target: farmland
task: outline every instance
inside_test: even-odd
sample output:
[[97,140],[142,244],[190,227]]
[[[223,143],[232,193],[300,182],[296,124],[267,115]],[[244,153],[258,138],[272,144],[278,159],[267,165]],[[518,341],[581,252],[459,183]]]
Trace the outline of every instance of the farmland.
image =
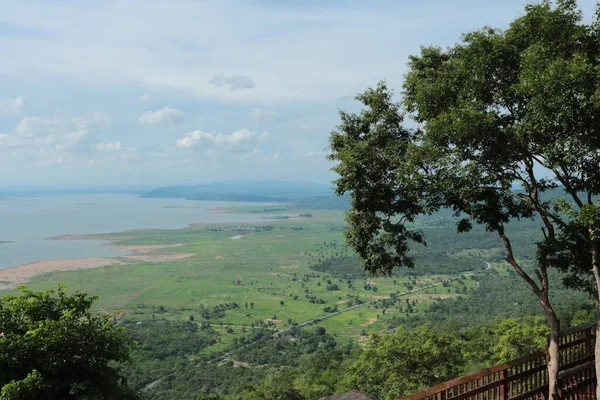
[[[221,342],[203,351],[208,352],[222,350],[248,329],[259,326],[271,328],[274,332],[307,322],[354,305],[366,304],[319,322],[330,332],[343,338],[359,340],[370,332],[381,331],[392,318],[412,318],[438,299],[460,296],[477,283],[469,276],[441,285],[443,281],[461,273],[484,268],[487,255],[494,254],[494,250],[469,249],[467,236],[449,252],[434,246],[419,249],[414,255],[428,265],[390,277],[364,277],[354,257],[343,242],[343,212],[327,210],[293,210],[296,214],[310,213],[311,218],[269,219],[272,210],[244,207],[237,210],[245,212],[264,212],[267,218],[261,223],[207,225],[175,230],[146,230],[109,234],[100,236],[108,240],[120,239],[111,244],[122,246],[156,246],[161,254],[182,253],[194,256],[170,262],[146,262],[40,275],[28,285],[33,289],[48,289],[64,281],[71,290],[83,290],[100,297],[95,306],[98,312],[117,313],[123,320],[146,321],[152,319],[191,320],[208,323],[223,333]],[[419,221],[423,228],[435,234],[438,222]],[[352,274],[335,269],[345,262],[351,264]],[[401,296],[395,301],[384,300],[410,290],[415,292]],[[440,283],[437,287],[418,291],[420,287]]]

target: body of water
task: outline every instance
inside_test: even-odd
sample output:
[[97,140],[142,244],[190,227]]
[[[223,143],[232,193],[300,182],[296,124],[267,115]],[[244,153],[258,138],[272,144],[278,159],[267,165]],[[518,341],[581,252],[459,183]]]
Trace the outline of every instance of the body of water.
[[237,205],[231,202],[193,201],[178,199],[150,199],[140,198],[134,195],[113,194],[69,195],[18,198],[0,198],[0,269],[41,260],[94,257],[113,257],[126,254],[109,248],[104,241],[90,240],[46,240],[49,238],[66,234],[85,234],[118,232],[129,229],[160,228],[165,229],[175,229],[185,227],[192,223],[210,223],[263,221],[260,214],[241,214],[209,213],[210,208]]

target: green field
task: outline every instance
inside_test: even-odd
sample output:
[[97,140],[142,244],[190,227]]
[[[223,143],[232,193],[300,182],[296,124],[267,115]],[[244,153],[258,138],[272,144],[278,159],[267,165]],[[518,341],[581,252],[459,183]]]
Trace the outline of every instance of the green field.
[[[343,212],[310,210],[312,218],[270,220],[253,224],[225,224],[175,230],[147,230],[128,232],[129,240],[115,242],[120,245],[149,245],[180,244],[182,246],[159,250],[163,253],[194,253],[192,257],[172,262],[111,266],[86,270],[52,273],[36,277],[29,285],[33,289],[48,289],[65,280],[70,290],[83,290],[100,297],[95,306],[99,312],[123,313],[121,318],[141,321],[156,318],[186,320],[193,316],[195,321],[205,321],[217,326],[231,326],[232,330],[217,347],[226,347],[242,328],[250,329],[254,326],[266,325],[276,329],[284,329],[327,315],[327,309],[344,310],[354,298],[366,303],[389,297],[391,293],[403,292],[448,279],[450,275],[431,275],[346,279],[311,269],[310,265],[325,259],[346,257],[352,253],[343,245]],[[474,281],[468,278],[463,281],[451,282],[448,287],[440,286],[403,296],[402,300],[384,310],[381,304],[365,304],[360,307],[319,322],[335,335],[356,339],[367,333],[384,329],[389,318],[401,315],[409,316],[405,301],[411,301],[411,315],[416,315],[435,299],[457,296],[457,289],[474,285]],[[219,306],[225,307],[221,314],[202,317],[200,309],[212,311]],[[266,225],[273,227],[270,231],[247,232],[248,227]],[[107,239],[124,235],[116,233],[103,236]],[[252,207],[242,207],[241,212],[253,211]],[[456,262],[467,255],[461,253]]]

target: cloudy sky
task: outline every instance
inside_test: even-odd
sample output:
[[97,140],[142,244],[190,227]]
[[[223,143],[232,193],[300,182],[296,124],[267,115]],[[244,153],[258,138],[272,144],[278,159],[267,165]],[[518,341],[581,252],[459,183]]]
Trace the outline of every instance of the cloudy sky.
[[[418,53],[420,45],[450,46],[459,40],[461,34],[486,25],[503,28],[523,11],[525,0],[438,0],[350,1],[336,0],[192,1],[2,0],[0,19],[0,169],[0,185],[106,184],[176,184],[235,179],[278,179],[317,182],[326,182],[334,178],[324,157],[329,134],[338,122],[337,109],[357,110],[352,96],[383,79],[399,89],[409,55]],[[579,1],[586,15],[592,14],[594,1]]]

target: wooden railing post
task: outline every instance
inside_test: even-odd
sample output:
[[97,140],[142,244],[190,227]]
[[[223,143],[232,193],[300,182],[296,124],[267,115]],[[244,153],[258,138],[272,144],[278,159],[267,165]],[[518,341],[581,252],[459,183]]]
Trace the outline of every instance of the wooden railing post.
[[[506,387],[506,383],[507,382],[503,381],[500,387],[499,388],[499,398],[500,400],[504,400],[507,399],[506,393],[507,395]],[[506,370],[502,370],[500,371],[499,372],[499,378],[500,380],[504,380],[505,376],[506,376],[505,371]]]
[[592,340],[592,335],[591,333],[593,328],[587,328],[585,331],[585,336],[586,356],[591,356],[593,355],[592,350],[593,345]]
[[[506,400],[512,399],[527,400],[553,400],[548,398],[548,383],[547,366],[544,361],[547,354],[547,350],[541,350],[527,356],[491,367],[439,384],[421,392],[400,398],[402,400]],[[562,361],[560,366],[561,374],[558,388],[559,394],[565,399],[594,399],[593,393],[595,388],[594,360],[595,324],[591,323],[565,330],[561,335],[560,348]],[[590,397],[581,397],[585,393],[589,393]]]

